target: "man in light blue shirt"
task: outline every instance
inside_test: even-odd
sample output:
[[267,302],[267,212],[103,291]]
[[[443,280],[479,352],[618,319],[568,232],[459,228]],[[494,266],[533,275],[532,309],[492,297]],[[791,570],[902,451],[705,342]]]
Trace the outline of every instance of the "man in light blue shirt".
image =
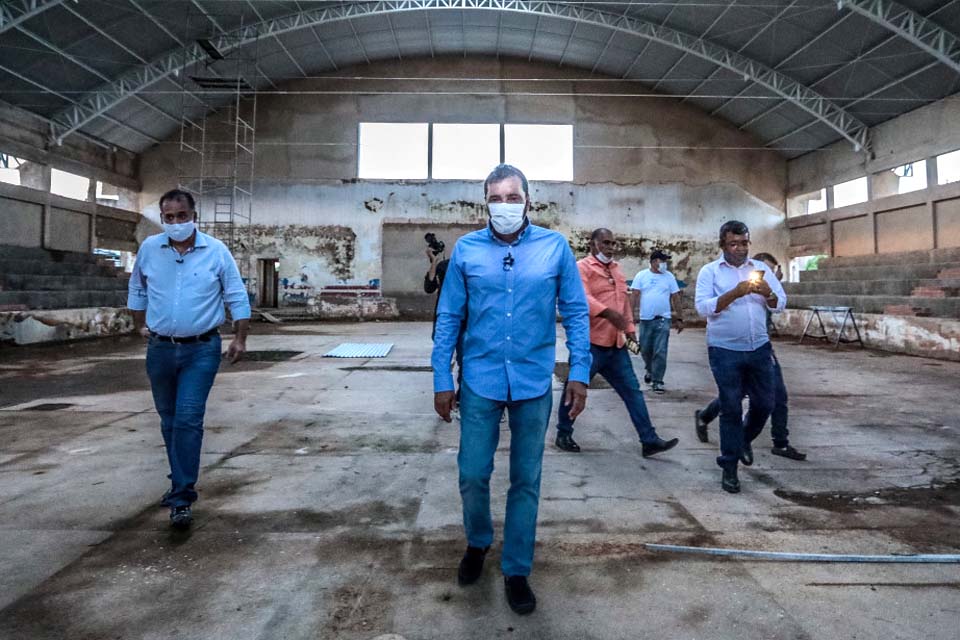
[[552,405],[552,377],[555,364],[556,318],[558,307],[564,324],[570,356],[569,384],[562,400],[569,405],[572,418],[583,411],[591,364],[588,305],[576,263],[566,239],[561,234],[531,224],[527,216],[530,204],[528,182],[520,170],[508,165],[499,165],[485,180],[484,191],[490,217],[488,227],[460,238],[452,253],[437,311],[432,364],[434,372],[435,410],[447,423],[456,401],[450,364],[463,319],[467,318],[462,342],[463,374],[460,403],[461,429],[458,463],[465,532],[468,546],[457,573],[461,586],[480,579],[485,555],[493,539],[489,488],[499,436],[499,423],[504,410],[508,410],[510,431],[510,488],[508,492],[501,563],[508,603],[517,614],[532,613],[537,602],[527,580],[533,562],[544,441]]
[[650,268],[640,271],[633,280],[631,286],[632,301],[638,293],[640,298],[639,325],[639,340],[641,354],[645,364],[646,373],[644,379],[655,393],[664,393],[664,377],[666,369],[670,327],[676,325],[678,334],[683,328],[683,320],[679,306],[680,300],[680,290],[675,276],[667,270],[671,256],[659,249],[652,252],[650,258]]
[[[710,365],[719,391],[721,455],[716,460],[723,470],[721,486],[726,492],[737,493],[740,489],[737,468],[739,461],[748,466],[753,462],[752,441],[759,435],[774,406],[773,365],[772,351],[767,330],[767,310],[782,311],[786,303],[786,296],[778,279],[762,261],[749,259],[749,229],[743,222],[729,221],[721,226],[719,234],[722,257],[704,266],[698,274],[695,303],[698,313],[707,319],[707,342]],[[745,395],[750,395],[750,407],[746,417],[742,419],[742,401]]]
[[171,508],[170,521],[173,528],[186,529],[192,522],[191,504],[198,498],[194,487],[198,477],[206,401],[221,361],[221,343],[218,328],[225,320],[224,304],[229,305],[234,323],[235,336],[226,355],[232,364],[244,355],[250,314],[249,300],[235,261],[223,243],[197,230],[194,198],[187,191],[173,190],[161,196],[160,205],[164,233],[148,237],[140,247],[129,283],[128,308],[132,311],[137,331],[148,339],[146,365],[169,463],[171,486],[160,503]]

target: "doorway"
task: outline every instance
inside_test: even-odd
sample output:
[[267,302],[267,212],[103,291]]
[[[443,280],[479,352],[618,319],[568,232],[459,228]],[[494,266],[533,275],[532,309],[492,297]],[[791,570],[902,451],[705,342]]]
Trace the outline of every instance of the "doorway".
[[279,279],[278,275],[279,267],[279,260],[276,258],[258,259],[259,293],[259,304],[261,308],[276,308],[278,305],[278,299]]

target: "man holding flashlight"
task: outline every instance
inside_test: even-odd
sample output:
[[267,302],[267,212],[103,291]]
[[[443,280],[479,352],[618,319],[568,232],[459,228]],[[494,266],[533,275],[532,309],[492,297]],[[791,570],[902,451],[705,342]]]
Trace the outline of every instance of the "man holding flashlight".
[[[731,220],[722,225],[719,232],[719,245],[724,255],[700,269],[697,281],[695,302],[698,313],[707,319],[707,339],[709,362],[719,391],[721,455],[716,460],[723,471],[721,486],[726,492],[739,493],[740,487],[737,471],[739,461],[748,466],[753,462],[752,442],[761,431],[774,406],[773,363],[772,351],[767,330],[767,310],[781,312],[786,305],[786,296],[775,274],[761,261],[749,260],[750,239],[748,226],[741,222]],[[750,407],[745,420],[741,414],[743,397],[750,395]]]

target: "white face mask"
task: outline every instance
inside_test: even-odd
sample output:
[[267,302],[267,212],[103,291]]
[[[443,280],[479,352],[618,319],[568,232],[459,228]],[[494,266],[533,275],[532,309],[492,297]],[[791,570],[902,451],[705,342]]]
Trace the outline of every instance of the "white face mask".
[[164,230],[170,239],[177,242],[182,242],[188,239],[194,232],[196,227],[194,221],[174,224],[163,223]]
[[489,203],[488,207],[490,215],[490,222],[496,232],[502,235],[509,235],[520,229],[523,224],[526,205],[523,203]]
[[612,262],[613,258],[607,256],[601,252],[598,252],[595,257],[603,264],[608,264]]

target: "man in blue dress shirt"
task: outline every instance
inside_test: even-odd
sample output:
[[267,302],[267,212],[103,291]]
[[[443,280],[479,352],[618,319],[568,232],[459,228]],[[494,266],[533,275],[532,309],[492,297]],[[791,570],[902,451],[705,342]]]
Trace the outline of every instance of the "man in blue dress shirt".
[[[744,223],[732,220],[721,225],[718,241],[724,255],[700,269],[696,287],[696,309],[707,321],[707,341],[710,366],[718,388],[720,403],[720,428],[721,454],[716,461],[723,471],[721,486],[726,492],[735,493],[741,491],[737,470],[739,461],[748,466],[753,463],[752,441],[759,435],[774,406],[773,359],[767,328],[767,310],[782,311],[786,303],[786,296],[777,277],[762,261],[749,259],[749,229]],[[742,419],[742,401],[745,395],[751,396],[747,417]]]
[[585,405],[591,365],[588,306],[576,262],[566,239],[561,234],[531,224],[526,215],[530,205],[528,181],[521,171],[509,165],[500,165],[485,179],[484,191],[489,213],[489,226],[460,238],[452,254],[438,306],[432,358],[436,411],[447,423],[456,402],[450,364],[463,319],[467,318],[463,338],[463,380],[460,403],[461,431],[458,464],[467,550],[459,566],[458,579],[461,585],[471,584],[480,578],[485,555],[493,539],[489,484],[499,437],[499,423],[504,410],[508,410],[510,431],[510,487],[508,491],[501,562],[507,601],[515,613],[532,613],[537,602],[527,580],[532,567],[545,436],[552,407],[552,377],[555,364],[556,318],[558,307],[564,324],[570,358],[569,383],[561,401],[569,405],[572,419],[581,413]]
[[170,507],[170,521],[173,528],[186,529],[192,522],[191,504],[198,498],[194,487],[198,479],[205,405],[221,360],[221,340],[217,329],[225,320],[224,304],[229,305],[234,324],[235,336],[226,352],[231,364],[243,357],[251,310],[247,294],[234,258],[222,242],[197,230],[194,198],[185,191],[171,190],[160,198],[161,218],[164,232],[147,238],[140,247],[129,283],[128,308],[132,311],[137,331],[148,340],[146,365],[169,463],[171,486],[161,503]]

